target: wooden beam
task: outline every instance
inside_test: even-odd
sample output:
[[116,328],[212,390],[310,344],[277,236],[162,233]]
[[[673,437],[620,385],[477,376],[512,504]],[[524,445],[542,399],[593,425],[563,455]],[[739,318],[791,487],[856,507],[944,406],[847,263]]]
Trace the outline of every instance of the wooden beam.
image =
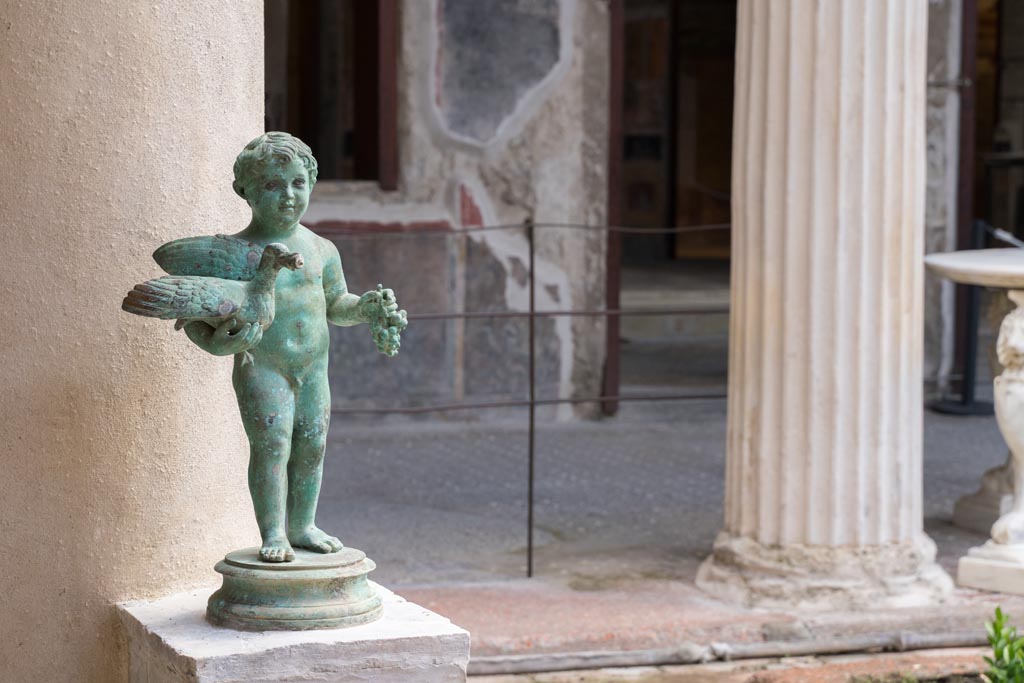
[[354,88],[355,92],[354,113],[354,162],[356,179],[376,179],[384,190],[396,190],[398,181],[397,119],[397,80],[399,13],[397,0],[376,0],[372,2],[355,2],[353,8],[355,29],[354,42]]
[[[613,226],[622,225],[622,176],[624,53],[624,0],[609,0],[609,50],[608,129],[606,223]],[[620,377],[620,319],[616,314],[606,317],[606,351],[604,367],[602,396],[615,396],[619,395]],[[619,310],[621,278],[621,233],[609,231],[607,235],[606,262],[606,310]],[[604,401],[602,405],[602,413],[613,416],[618,410],[618,401]]]

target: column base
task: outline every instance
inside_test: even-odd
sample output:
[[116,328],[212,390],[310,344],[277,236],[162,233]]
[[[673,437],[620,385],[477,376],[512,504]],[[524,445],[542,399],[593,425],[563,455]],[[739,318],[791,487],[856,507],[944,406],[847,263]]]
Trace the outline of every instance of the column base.
[[1024,545],[1020,544],[1011,545],[999,544],[989,539],[984,545],[970,549],[967,556],[961,558],[958,563],[957,582],[960,586],[998,592],[1024,595]]
[[192,591],[155,600],[126,603],[116,606],[127,639],[130,683],[270,683],[275,681],[353,683],[464,683],[470,648],[469,634],[446,619],[371,583],[369,588],[382,599],[383,616],[374,622],[348,628],[320,630],[249,632],[215,627],[204,618],[208,589]]
[[223,586],[208,599],[207,618],[212,624],[238,630],[306,630],[350,627],[374,621],[382,616],[381,598],[371,587],[366,575],[376,566],[363,552],[353,548],[344,548],[338,552],[325,554],[296,549],[294,562],[269,563],[259,560],[258,546],[232,552],[214,567],[223,577]]
[[935,562],[935,547],[931,539],[923,535],[914,543],[859,547],[840,547],[803,545],[781,546],[765,546],[751,539],[721,532],[716,540],[713,554],[701,565],[696,582],[700,589],[717,598],[750,607],[781,609],[857,609],[919,606],[943,602],[953,589],[953,581]]

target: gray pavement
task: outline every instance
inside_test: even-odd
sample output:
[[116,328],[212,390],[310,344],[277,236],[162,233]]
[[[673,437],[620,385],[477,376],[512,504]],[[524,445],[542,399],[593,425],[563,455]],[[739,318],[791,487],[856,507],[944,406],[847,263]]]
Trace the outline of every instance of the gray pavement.
[[[432,420],[400,421],[336,416],[332,425],[318,522],[348,544],[365,550],[379,564],[373,578],[390,586],[497,581],[521,578],[525,574],[527,446],[525,410],[485,422]],[[625,404],[617,417],[593,421],[540,424],[537,435],[535,524],[536,574],[564,579],[581,587],[632,577],[691,580],[721,525],[724,476],[725,400]],[[941,564],[953,572],[957,557],[983,537],[951,526],[953,501],[974,489],[984,469],[1002,463],[1006,452],[993,417],[948,417],[926,412],[924,426],[924,493],[926,529],[938,545]],[[624,345],[624,373],[633,390],[724,389],[725,353],[722,339],[703,339],[684,348],[653,342]]]

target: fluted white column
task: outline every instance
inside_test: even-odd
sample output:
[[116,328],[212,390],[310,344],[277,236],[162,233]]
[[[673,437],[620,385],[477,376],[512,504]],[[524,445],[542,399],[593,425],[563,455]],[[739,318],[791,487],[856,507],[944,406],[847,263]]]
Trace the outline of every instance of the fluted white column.
[[934,546],[922,530],[922,319],[925,84],[927,0],[739,0],[733,160],[733,244],[727,475],[725,527],[697,580],[709,592],[749,604],[877,606],[881,602],[904,604],[934,600],[952,587],[948,578],[934,563]]

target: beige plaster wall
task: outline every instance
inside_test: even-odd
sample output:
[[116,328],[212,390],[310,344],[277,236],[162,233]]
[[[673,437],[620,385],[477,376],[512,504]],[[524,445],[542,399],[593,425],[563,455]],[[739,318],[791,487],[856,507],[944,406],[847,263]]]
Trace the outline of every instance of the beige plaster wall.
[[195,0],[189,3],[9,0],[0,5],[0,225],[6,257],[0,271],[0,441],[4,472],[0,480],[0,680],[103,683],[126,680],[125,650],[112,607],[115,601],[155,596],[216,580],[211,566],[226,550],[259,541],[245,484],[246,449],[229,381],[229,360],[205,356],[167,323],[122,314],[119,301],[134,283],[160,274],[149,255],[158,244],[175,237],[236,229],[246,221],[245,206],[231,191],[231,165],[235,153],[262,129],[262,11],[260,1]]

